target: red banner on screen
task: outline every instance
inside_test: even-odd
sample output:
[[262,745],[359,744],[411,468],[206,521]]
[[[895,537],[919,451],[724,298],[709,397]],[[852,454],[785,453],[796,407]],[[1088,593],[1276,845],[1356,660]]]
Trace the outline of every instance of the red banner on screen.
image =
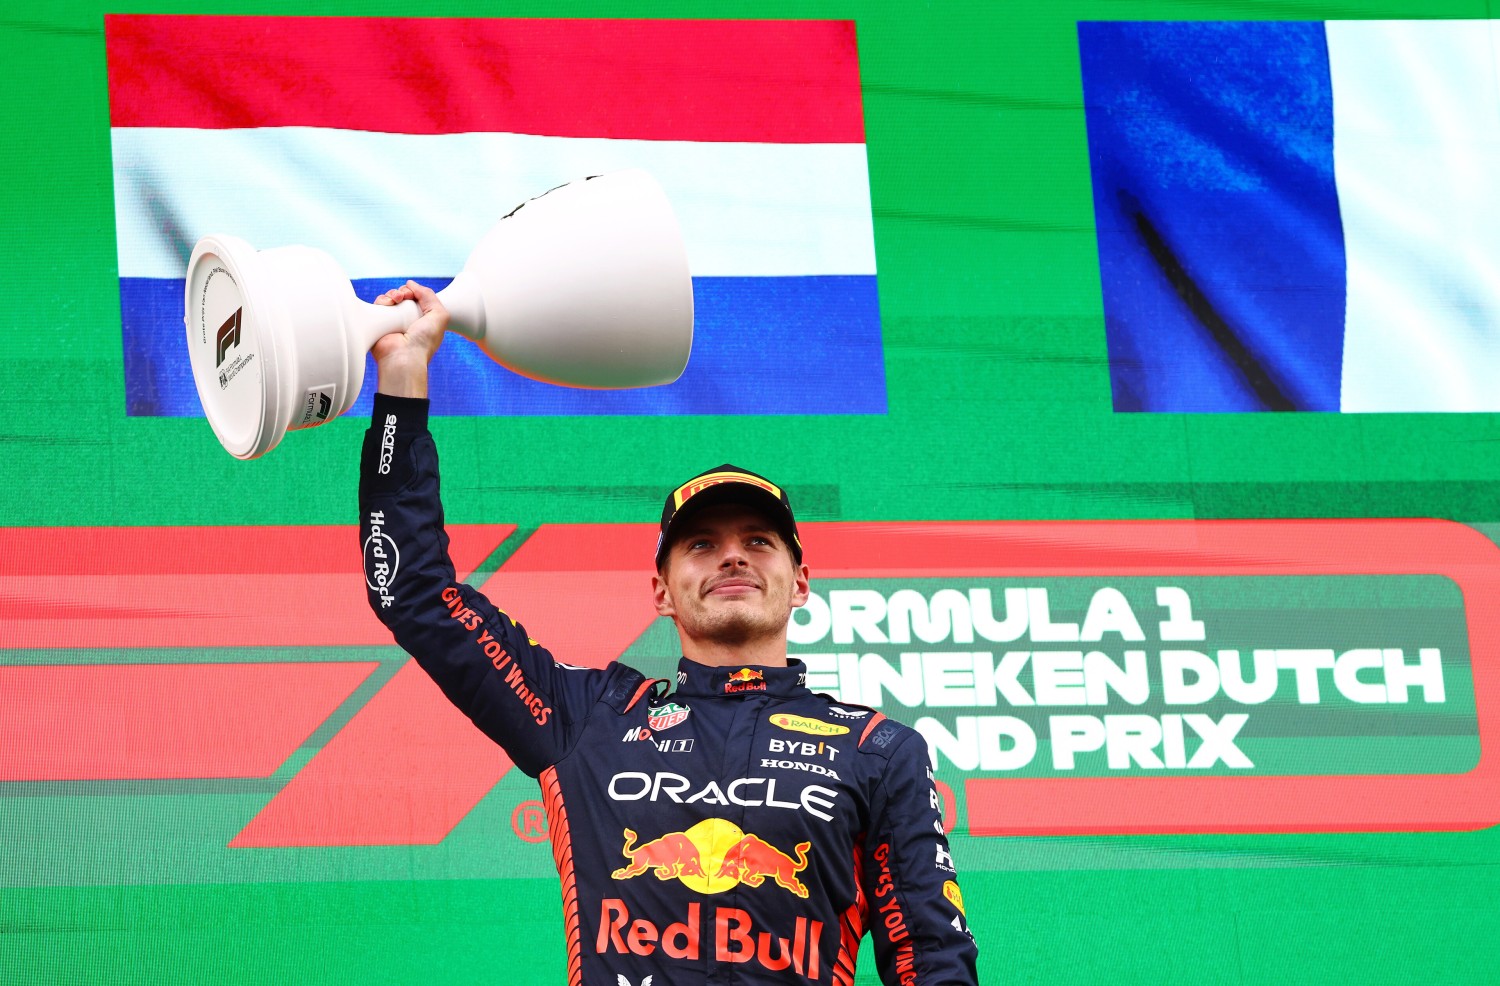
[[[373,666],[366,662],[122,665],[112,650],[104,662],[55,663],[60,648],[88,648],[389,645],[389,636],[364,606],[352,527],[0,530],[0,613],[7,616],[3,647],[19,652],[48,650],[48,662],[0,668],[8,780],[265,776],[346,698]],[[963,791],[969,831],[983,835],[1475,829],[1500,818],[1500,550],[1470,527],[1434,520],[808,524],[802,535],[815,578],[1213,576],[1430,574],[1449,577],[1463,592],[1482,753],[1478,767],[1463,775],[970,778]],[[506,772],[510,764],[409,665],[388,682],[238,836],[234,845],[405,844],[439,842]],[[655,619],[648,587],[655,525],[547,525],[530,538],[482,586],[562,660],[599,667],[623,653]],[[456,526],[450,530],[460,574],[476,566],[513,528]],[[80,693],[90,721],[37,719],[33,711]],[[91,723],[95,717],[126,739],[113,754],[87,738],[111,732]],[[217,716],[237,727],[216,732],[202,725]],[[77,748],[68,759],[55,752],[71,739]]]

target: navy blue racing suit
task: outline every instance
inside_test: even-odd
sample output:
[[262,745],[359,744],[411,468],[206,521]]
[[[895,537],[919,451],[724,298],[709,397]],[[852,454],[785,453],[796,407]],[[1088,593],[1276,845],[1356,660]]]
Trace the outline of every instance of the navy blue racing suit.
[[803,666],[708,667],[683,658],[675,682],[652,680],[616,661],[599,670],[560,664],[513,619],[455,577],[443,527],[436,448],[427,428],[427,401],[376,395],[374,419],[364,444],[360,485],[362,541],[370,606],[455,704],[541,786],[562,888],[570,986],[721,984],[852,983],[859,940],[869,930],[882,980],[889,986],[952,986],[977,983],[976,950],[966,925],[924,741],[915,731],[864,707],[842,704],[805,688]]

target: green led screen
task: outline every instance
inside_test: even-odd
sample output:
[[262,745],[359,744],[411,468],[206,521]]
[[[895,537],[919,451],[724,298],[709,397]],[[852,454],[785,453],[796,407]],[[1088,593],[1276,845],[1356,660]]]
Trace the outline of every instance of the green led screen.
[[[913,724],[928,741],[984,983],[1128,984],[1483,983],[1495,979],[1500,817],[1500,511],[1495,505],[1496,236],[1500,106],[1489,4],[1066,2],[985,5],[819,4],[246,5],[122,10],[81,3],[35,5],[7,15],[0,248],[14,283],[0,355],[0,982],[566,982],[561,902],[538,788],[446,702],[368,611],[361,586],[355,486],[373,375],[349,411],[247,462],[228,456],[204,418],[185,361],[182,278],[194,240],[212,232],[328,250],[366,299],[407,276],[446,283],[484,230],[518,202],[598,168],[646,167],[662,180],[685,227],[699,321],[690,371],[670,388],[600,395],[525,381],[450,337],[434,370],[434,419],[454,565],[564,661],[671,673],[677,638],[650,605],[650,560],[663,494],[686,477],[731,460],[785,485],[801,521],[814,594],[789,631],[813,687]],[[866,948],[857,981],[878,982]]]

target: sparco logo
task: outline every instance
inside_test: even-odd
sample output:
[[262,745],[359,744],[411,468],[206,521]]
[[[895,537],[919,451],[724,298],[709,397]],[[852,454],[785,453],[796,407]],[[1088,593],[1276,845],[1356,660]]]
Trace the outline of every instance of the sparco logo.
[[382,475],[390,473],[394,449],[397,417],[393,414],[388,414],[385,419],[382,437],[380,454],[377,472]]
[[365,572],[369,588],[380,596],[381,608],[389,608],[395,601],[390,589],[395,579],[399,564],[399,552],[395,543],[383,530],[384,516],[383,511],[376,510],[369,513],[369,531],[363,546]]
[[239,344],[241,331],[242,317],[242,308],[237,308],[233,314],[225,321],[217,331],[216,338],[216,357],[215,368],[219,367],[223,362],[228,349]]

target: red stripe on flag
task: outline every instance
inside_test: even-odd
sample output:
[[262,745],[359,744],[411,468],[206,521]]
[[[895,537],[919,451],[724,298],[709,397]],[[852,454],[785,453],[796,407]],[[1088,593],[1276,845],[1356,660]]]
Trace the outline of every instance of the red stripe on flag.
[[270,776],[378,665],[373,662],[306,664],[41,666],[0,667],[0,781],[39,781],[261,777]]
[[718,141],[862,143],[864,139],[854,24],[850,21],[786,21],[459,19],[108,15],[105,24],[112,126],[219,128],[306,126],[417,134],[497,131],[552,136]]
[[[391,634],[369,610],[364,588],[358,534],[354,527],[244,527],[236,528],[66,528],[0,529],[0,648],[306,646],[388,645]],[[514,530],[514,525],[453,525],[448,528],[451,555],[461,579],[469,574]]]
[[234,847],[437,844],[509,770],[511,761],[442,695],[441,691],[415,662],[408,662],[230,843]]

